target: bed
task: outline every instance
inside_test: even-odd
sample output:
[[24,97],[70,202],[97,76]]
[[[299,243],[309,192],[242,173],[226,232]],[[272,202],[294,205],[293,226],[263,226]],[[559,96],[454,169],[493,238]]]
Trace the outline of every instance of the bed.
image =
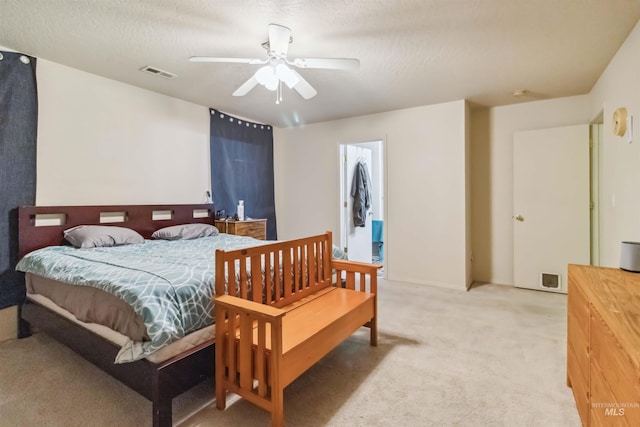
[[[206,283],[206,291],[200,291],[206,297],[197,304],[199,312],[194,316],[183,315],[192,311],[181,306],[173,320],[177,332],[162,339],[156,339],[165,331],[157,331],[145,313],[136,318],[139,308],[119,320],[120,324],[128,325],[142,322],[144,326],[136,332],[122,331],[116,326],[82,321],[84,314],[71,314],[73,304],[65,304],[47,291],[58,285],[56,292],[68,296],[76,289],[87,289],[77,285],[72,266],[63,269],[69,279],[57,280],[47,277],[47,273],[34,267],[25,276],[28,291],[25,304],[21,308],[21,317],[31,325],[32,329],[41,330],[67,346],[148,399],[152,401],[154,426],[170,426],[172,422],[172,399],[180,394],[213,375],[214,359],[214,327],[197,323],[206,317],[213,319],[212,297],[214,283]],[[147,240],[159,229],[182,224],[213,224],[213,205],[119,205],[115,206],[60,206],[19,208],[19,257],[36,258],[48,252],[57,257],[72,257],[81,263],[96,263],[98,257],[114,255],[107,250],[78,250],[69,246],[62,235],[65,230],[81,225],[114,225],[134,230]],[[172,263],[154,251],[176,252],[178,260],[188,259],[191,264],[187,273],[175,273],[181,276],[190,276],[187,288],[193,287],[204,273],[192,274],[196,270],[207,270],[205,263],[214,264],[214,249],[208,250],[206,244],[211,244],[216,237],[230,239],[214,247],[240,248],[262,244],[255,239],[222,234],[218,236],[195,239],[205,252],[205,258],[183,254],[178,248],[182,241],[159,241],[145,240],[144,245],[127,245],[122,247],[129,251],[121,261],[107,258],[101,274],[112,278],[118,275],[113,272],[114,265],[129,267],[131,263],[142,263],[140,270],[153,276]],[[113,305],[127,300],[131,295],[112,296],[116,301],[106,303]],[[145,250],[137,256],[134,246]],[[186,297],[183,303],[189,305],[191,297]],[[187,317],[195,317],[192,323],[187,322]],[[170,310],[165,307],[160,310],[167,314]]]

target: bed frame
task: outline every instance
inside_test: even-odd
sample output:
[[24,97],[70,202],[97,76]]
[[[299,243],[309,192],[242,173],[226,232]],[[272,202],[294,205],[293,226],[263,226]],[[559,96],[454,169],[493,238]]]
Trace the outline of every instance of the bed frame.
[[[213,375],[214,369],[214,339],[160,363],[154,363],[145,359],[123,364],[113,364],[120,347],[28,298],[21,308],[21,317],[33,327],[46,333],[148,399],[153,403],[153,427],[172,426],[172,399]],[[191,205],[139,205],[19,207],[19,258],[32,251],[47,246],[65,244],[62,231],[77,225],[113,225],[132,228],[148,239],[155,230],[165,227],[187,223],[213,223],[213,204],[195,204]]]

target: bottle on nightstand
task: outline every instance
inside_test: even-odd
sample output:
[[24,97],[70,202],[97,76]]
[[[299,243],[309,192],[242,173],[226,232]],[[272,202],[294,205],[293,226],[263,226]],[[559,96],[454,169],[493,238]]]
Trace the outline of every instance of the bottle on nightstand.
[[239,200],[238,204],[237,209],[238,220],[243,221],[244,219],[244,202],[243,200]]

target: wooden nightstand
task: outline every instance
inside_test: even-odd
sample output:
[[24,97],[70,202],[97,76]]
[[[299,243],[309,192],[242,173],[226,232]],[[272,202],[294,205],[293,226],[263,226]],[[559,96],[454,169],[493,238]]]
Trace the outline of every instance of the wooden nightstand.
[[215,220],[214,224],[222,234],[223,233],[253,237],[262,240],[266,240],[266,227],[267,219],[253,219],[249,220],[240,221],[228,220]]

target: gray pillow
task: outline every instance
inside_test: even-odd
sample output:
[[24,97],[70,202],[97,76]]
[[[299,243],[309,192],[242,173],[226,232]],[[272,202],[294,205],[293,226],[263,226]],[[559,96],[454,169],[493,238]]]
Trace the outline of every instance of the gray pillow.
[[64,238],[75,247],[80,248],[103,247],[115,246],[131,244],[144,243],[144,239],[140,234],[133,230],[128,228],[115,226],[87,225],[80,225],[64,231]]
[[201,223],[195,223],[193,224],[185,224],[167,227],[157,230],[152,234],[152,238],[156,239],[171,240],[185,240],[218,235],[218,229],[213,225]]

